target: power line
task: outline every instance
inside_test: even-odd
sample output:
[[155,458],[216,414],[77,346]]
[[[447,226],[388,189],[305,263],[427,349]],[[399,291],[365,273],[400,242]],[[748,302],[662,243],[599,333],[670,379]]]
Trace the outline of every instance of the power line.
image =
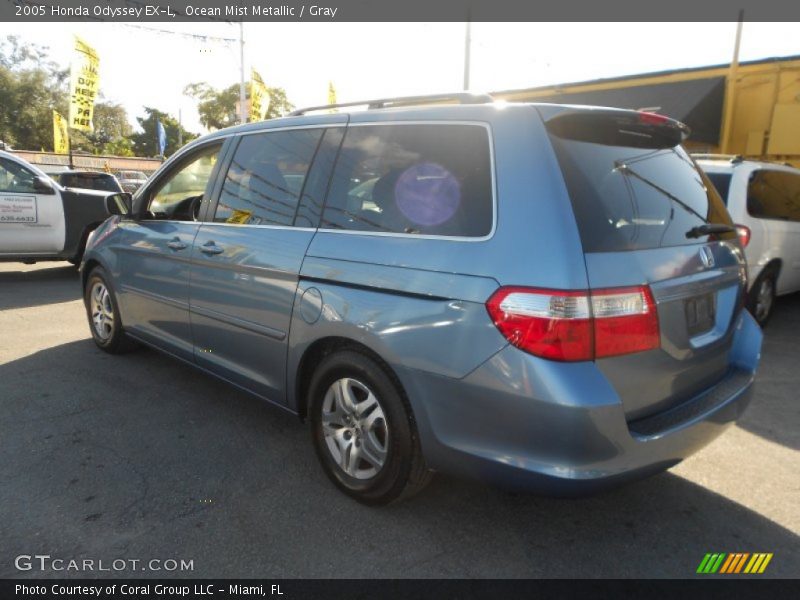
[[217,36],[181,32],[164,29],[148,27],[127,23],[117,23],[120,25],[127,27],[141,30],[160,35],[172,35],[205,42],[211,41],[216,42],[221,42],[227,44],[237,43],[239,40],[235,38],[228,38]]

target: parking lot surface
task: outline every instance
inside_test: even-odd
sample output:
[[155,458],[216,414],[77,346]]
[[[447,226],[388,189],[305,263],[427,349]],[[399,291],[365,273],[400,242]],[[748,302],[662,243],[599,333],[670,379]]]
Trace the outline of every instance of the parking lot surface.
[[[780,299],[766,334],[755,397],[743,420],[699,453],[665,474],[590,498],[556,499],[511,493],[440,475],[413,500],[383,509],[363,507],[341,494],[328,482],[314,456],[308,430],[296,418],[155,351],[144,349],[125,356],[106,356],[91,341],[75,269],[57,262],[32,265],[0,263],[0,419],[3,459],[0,463],[0,577],[54,576],[337,577],[691,577],[706,552],[774,552],[765,576],[797,577],[800,568],[800,294]],[[192,560],[193,571],[56,572],[17,571],[14,557],[36,554],[69,559]]]

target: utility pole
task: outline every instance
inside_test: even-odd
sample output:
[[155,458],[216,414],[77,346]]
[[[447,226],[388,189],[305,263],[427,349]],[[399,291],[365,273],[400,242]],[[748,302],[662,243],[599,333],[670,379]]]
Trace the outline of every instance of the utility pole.
[[470,64],[471,42],[471,28],[470,15],[468,14],[466,25],[465,34],[464,64],[463,89],[464,91],[468,91],[470,87]]
[[178,113],[178,120],[179,124],[178,131],[178,148],[181,148],[183,146],[182,131],[182,110],[183,109],[179,108]]
[[743,22],[744,11],[740,9],[736,34],[734,52],[726,82],[725,110],[723,124],[722,139],[720,147],[721,153],[725,154],[730,153],[731,131],[733,123],[735,104],[735,87],[739,61],[739,54]]
[[243,21],[239,21],[240,63],[240,123],[242,124],[246,123],[247,119],[246,94],[245,91],[245,79],[244,56],[244,46]]

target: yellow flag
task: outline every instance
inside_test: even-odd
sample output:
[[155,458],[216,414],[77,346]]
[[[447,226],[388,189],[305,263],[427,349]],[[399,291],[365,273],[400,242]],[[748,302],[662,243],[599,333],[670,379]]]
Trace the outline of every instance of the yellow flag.
[[[336,90],[332,81],[329,81],[328,90],[328,104],[333,105],[337,103],[337,97]],[[337,108],[332,108],[327,112],[334,113],[338,112]]]
[[69,140],[66,120],[58,112],[54,110],[53,115],[54,145],[54,152],[58,154],[69,154]]
[[250,122],[261,121],[265,119],[270,102],[270,97],[266,87],[262,78],[255,69],[251,69],[250,92]]
[[77,36],[75,36],[75,44],[71,66],[70,102],[69,111],[69,127],[85,131],[93,131],[92,119],[95,100],[99,89],[99,57],[95,50]]

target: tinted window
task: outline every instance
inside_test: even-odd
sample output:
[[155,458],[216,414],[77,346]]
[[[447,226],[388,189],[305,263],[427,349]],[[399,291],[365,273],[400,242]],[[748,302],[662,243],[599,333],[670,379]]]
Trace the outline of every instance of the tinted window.
[[328,187],[335,160],[341,144],[345,129],[344,127],[327,128],[314,158],[313,167],[304,186],[300,203],[294,223],[295,227],[318,227],[321,218],[323,203]]
[[800,175],[784,171],[759,170],[752,172],[748,186],[747,208],[750,215],[755,217],[787,220],[800,222]]
[[147,208],[150,218],[178,220],[196,220],[210,178],[217,161],[221,145],[212,145],[199,150],[184,160],[158,181]]
[[487,129],[481,126],[436,124],[429,125],[395,124],[380,126],[357,126],[348,128],[337,162],[322,221],[322,227],[367,231],[436,235],[481,237],[490,233],[492,226],[492,187],[490,149]]
[[117,192],[121,191],[121,189],[113,177],[105,175],[83,174],[63,174],[58,178],[61,185],[68,187],[106,191]]
[[705,174],[715,187],[726,206],[728,203],[728,196],[731,179],[731,173],[707,173]]
[[225,178],[218,205],[213,221],[233,224],[252,224],[292,225],[306,177],[323,131],[322,129],[300,129],[285,131],[279,131],[243,136],[237,148]]
[[[689,230],[706,222],[731,225],[731,220],[712,184],[695,166],[681,146],[653,148],[586,142],[550,135],[569,191],[585,252],[596,252],[643,249],[699,243],[709,238],[686,238]],[[716,236],[727,239],[736,236],[731,233]]]
[[0,191],[11,192],[34,193],[34,182],[36,175],[31,171],[23,167],[17,163],[0,157]]

